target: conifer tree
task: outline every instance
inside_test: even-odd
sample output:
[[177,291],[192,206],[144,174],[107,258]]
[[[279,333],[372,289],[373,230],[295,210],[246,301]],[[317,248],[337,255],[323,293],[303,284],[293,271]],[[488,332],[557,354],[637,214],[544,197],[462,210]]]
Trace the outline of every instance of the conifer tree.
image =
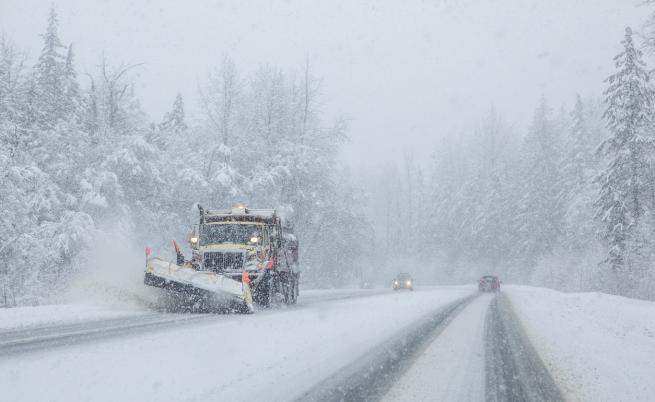
[[593,154],[593,147],[588,125],[589,115],[579,94],[573,109],[570,114],[570,124],[567,131],[568,137],[564,142],[565,150],[562,171],[562,194],[561,201],[566,208],[565,219],[565,233],[563,247],[564,249],[580,251],[589,245],[589,239],[593,239],[595,231],[593,215],[593,201],[597,190],[592,182],[595,171],[595,162]]
[[185,117],[184,104],[183,100],[182,95],[178,93],[175,98],[172,110],[166,113],[160,126],[160,130],[171,132],[177,134],[187,129],[187,125],[185,121]]
[[589,137],[586,126],[586,111],[580,95],[577,95],[575,105],[571,115],[571,126],[569,132],[569,137],[566,143],[567,149],[566,162],[564,174],[569,180],[568,186],[571,191],[570,187],[579,188],[585,185],[588,181],[589,170],[592,159],[592,151],[589,141]]
[[604,141],[599,150],[609,160],[606,168],[596,179],[600,186],[599,196],[595,203],[597,210],[596,217],[605,225],[600,235],[608,243],[609,249],[606,261],[616,273],[631,269],[630,254],[638,254],[645,240],[639,233],[639,227],[648,205],[645,199],[651,185],[648,174],[649,164],[653,148],[653,139],[644,132],[651,122],[655,94],[649,83],[649,75],[642,57],[642,52],[635,47],[632,30],[628,27],[623,42],[624,50],[614,58],[617,71],[605,80],[610,86],[604,91],[606,108],[604,116],[612,136]]
[[79,117],[80,107],[80,94],[79,85],[77,79],[77,74],[74,67],[74,54],[72,45],[69,45],[67,52],[66,59],[62,76],[63,78],[62,111],[65,117],[70,118],[75,117]]
[[516,217],[516,226],[520,234],[520,241],[519,246],[516,250],[520,257],[531,261],[535,261],[553,250],[558,241],[561,230],[561,221],[559,177],[559,160],[557,138],[550,116],[550,109],[543,97],[534,115],[532,124],[524,145],[524,157],[520,187],[520,196],[518,213]]
[[46,31],[42,36],[43,37],[44,45],[37,64],[35,67],[36,81],[36,87],[38,95],[38,108],[39,114],[37,123],[41,127],[45,128],[54,126],[57,122],[57,120],[64,117],[65,100],[64,75],[66,68],[66,57],[63,53],[64,47],[61,42],[58,35],[58,20],[54,8],[51,8],[49,13]]

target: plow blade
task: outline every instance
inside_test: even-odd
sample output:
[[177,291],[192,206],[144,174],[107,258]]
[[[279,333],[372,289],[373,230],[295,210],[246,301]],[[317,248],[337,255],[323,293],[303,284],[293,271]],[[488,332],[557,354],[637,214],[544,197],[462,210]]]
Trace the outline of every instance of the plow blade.
[[235,302],[244,303],[242,283],[214,272],[201,272],[194,270],[191,266],[182,265],[182,266],[153,257],[148,259],[144,280],[145,285],[167,289],[178,293],[192,295],[207,299],[222,300],[228,302]]

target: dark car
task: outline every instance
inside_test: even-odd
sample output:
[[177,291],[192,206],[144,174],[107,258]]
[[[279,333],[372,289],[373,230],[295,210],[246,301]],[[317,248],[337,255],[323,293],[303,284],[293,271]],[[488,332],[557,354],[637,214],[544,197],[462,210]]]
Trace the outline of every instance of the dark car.
[[487,275],[480,278],[478,282],[478,287],[479,291],[484,292],[498,292],[500,289],[500,284],[501,282],[497,276]]
[[393,284],[393,288],[394,290],[403,289],[408,289],[412,291],[414,286],[414,282],[410,274],[406,273],[399,273],[394,280]]

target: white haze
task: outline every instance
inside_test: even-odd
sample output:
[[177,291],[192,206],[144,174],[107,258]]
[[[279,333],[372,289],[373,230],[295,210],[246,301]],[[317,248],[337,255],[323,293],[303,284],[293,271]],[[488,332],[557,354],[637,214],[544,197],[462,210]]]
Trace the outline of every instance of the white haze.
[[157,299],[157,290],[143,286],[143,271],[145,264],[145,251],[130,238],[128,229],[124,225],[116,224],[111,227],[95,231],[90,242],[90,248],[82,252],[80,259],[85,262],[80,265],[79,270],[73,276],[70,284],[63,295],[55,295],[64,302],[86,303],[120,306],[141,306],[155,303]]
[[[112,62],[142,63],[137,81],[138,94],[145,109],[156,122],[167,111],[177,91],[182,93],[191,112],[197,105],[197,86],[225,55],[234,59],[240,71],[253,71],[260,62],[300,71],[308,58],[316,76],[325,77],[322,83],[326,116],[344,115],[350,119],[350,142],[342,151],[343,159],[354,167],[373,167],[386,160],[401,160],[403,154],[412,154],[425,161],[442,137],[454,137],[471,130],[492,105],[503,117],[525,129],[540,96],[544,94],[552,106],[573,105],[575,93],[590,96],[599,95],[602,81],[612,70],[611,58],[620,50],[619,40],[626,25],[640,27],[648,11],[632,0],[527,0],[341,1],[204,1],[182,2],[170,0],[130,1],[96,1],[59,0],[54,3],[59,13],[61,38],[73,40],[82,83],[87,81],[83,74],[96,72],[103,51]],[[0,27],[18,47],[36,58],[43,44],[36,32],[41,32],[50,2],[35,0],[5,0],[0,3]]]
[[[37,1],[5,2],[0,6],[0,28],[5,33],[0,53],[0,162],[9,174],[0,175],[0,253],[6,264],[5,294],[23,299],[12,303],[40,303],[44,292],[29,291],[56,280],[61,288],[70,288],[70,276],[79,272],[72,288],[94,288],[87,283],[100,283],[112,292],[138,294],[143,246],[152,245],[155,255],[170,253],[171,239],[183,240],[187,226],[196,218],[196,203],[214,208],[242,203],[285,211],[300,243],[303,281],[310,286],[337,287],[365,281],[388,285],[395,272],[411,271],[419,283],[467,283],[486,273],[496,273],[508,281],[549,286],[563,290],[599,290],[653,299],[652,219],[643,219],[640,226],[605,219],[613,208],[613,189],[632,183],[655,183],[651,170],[624,170],[624,163],[610,164],[612,176],[607,174],[607,162],[623,152],[595,153],[601,140],[618,133],[604,121],[601,94],[609,89],[604,79],[616,72],[615,54],[636,55],[646,39],[655,42],[655,32],[638,33],[653,8],[624,1],[467,1],[429,2],[238,2],[60,2],[52,6]],[[614,279],[624,260],[598,268],[598,262],[624,245],[609,241],[613,229],[629,227],[636,242],[625,249],[635,273]],[[643,101],[630,102],[644,115],[651,115],[649,72],[621,72],[643,78],[638,86],[610,88],[609,98],[645,93]],[[633,211],[637,223],[645,205],[647,216],[655,216],[651,193],[639,190]],[[107,230],[107,224],[125,221],[123,230]],[[643,166],[648,166],[654,156],[643,150]],[[610,115],[627,116],[615,103]],[[651,53],[643,63],[652,69]],[[650,125],[638,128],[651,136]],[[598,177],[613,178],[599,186]]]

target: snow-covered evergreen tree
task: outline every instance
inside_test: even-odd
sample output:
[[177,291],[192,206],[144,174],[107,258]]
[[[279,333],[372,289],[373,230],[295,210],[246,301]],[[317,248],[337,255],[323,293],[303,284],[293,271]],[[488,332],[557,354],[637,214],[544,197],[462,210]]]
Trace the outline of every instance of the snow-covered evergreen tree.
[[81,110],[80,91],[74,64],[74,54],[72,45],[69,45],[67,51],[66,59],[62,76],[63,80],[62,87],[63,87],[62,102],[62,111],[63,115],[74,121],[79,118],[79,114]]
[[185,118],[184,102],[183,101],[182,95],[178,93],[175,98],[173,105],[172,110],[165,115],[161,124],[160,125],[160,129],[164,131],[168,131],[177,134],[187,129],[187,124]]
[[594,238],[596,227],[593,217],[593,203],[597,189],[593,181],[596,170],[597,159],[594,155],[594,149],[596,145],[593,141],[589,125],[590,116],[579,94],[573,109],[570,114],[570,124],[566,131],[567,137],[564,143],[565,149],[562,164],[561,196],[560,200],[564,205],[566,210],[564,218],[564,242],[561,246],[565,249],[579,251],[589,246],[590,240]]
[[66,88],[66,82],[67,58],[65,53],[66,47],[62,44],[58,34],[58,19],[54,8],[50,8],[46,31],[42,36],[43,40],[43,47],[37,64],[35,68],[35,77],[38,105],[37,124],[42,128],[53,127],[61,119],[65,118],[66,106],[70,101]]
[[181,94],[178,93],[175,98],[171,111],[167,112],[164,116],[161,123],[157,125],[152,124],[147,137],[148,141],[154,144],[161,150],[166,150],[175,139],[175,137],[183,134],[188,129],[185,116],[184,102]]
[[489,262],[491,271],[495,273],[502,260],[506,258],[509,253],[508,222],[508,197],[506,185],[503,181],[504,177],[501,161],[506,155],[505,144],[503,140],[503,133],[506,129],[494,110],[490,111],[480,130],[480,139],[481,147],[479,172],[481,193],[478,201],[479,205],[475,225],[476,248],[478,257]]
[[649,127],[652,119],[655,94],[649,83],[649,75],[642,57],[642,52],[634,45],[632,29],[626,28],[622,52],[614,58],[617,71],[606,79],[609,87],[604,91],[606,107],[604,116],[612,136],[604,141],[600,150],[609,160],[606,168],[597,178],[600,190],[596,205],[598,209],[596,216],[602,221],[604,228],[600,234],[609,246],[607,262],[615,272],[621,273],[625,285],[636,280],[634,275],[647,242],[640,229],[640,225],[645,225],[645,215],[652,215],[650,200],[653,185],[649,170],[653,153],[653,137],[645,129]]
[[574,189],[584,186],[589,180],[589,172],[592,167],[593,159],[593,150],[589,140],[590,135],[587,131],[586,123],[587,117],[581,97],[577,95],[573,111],[571,113],[570,133],[565,143],[566,147],[565,164],[563,174],[566,178],[564,185],[568,191],[575,191]]
[[516,251],[519,257],[532,262],[552,251],[555,247],[560,237],[561,229],[562,210],[559,201],[560,196],[559,179],[559,147],[557,134],[554,129],[550,116],[550,109],[543,97],[535,112],[532,124],[524,145],[524,160],[523,160],[520,196],[515,223],[520,237]]

